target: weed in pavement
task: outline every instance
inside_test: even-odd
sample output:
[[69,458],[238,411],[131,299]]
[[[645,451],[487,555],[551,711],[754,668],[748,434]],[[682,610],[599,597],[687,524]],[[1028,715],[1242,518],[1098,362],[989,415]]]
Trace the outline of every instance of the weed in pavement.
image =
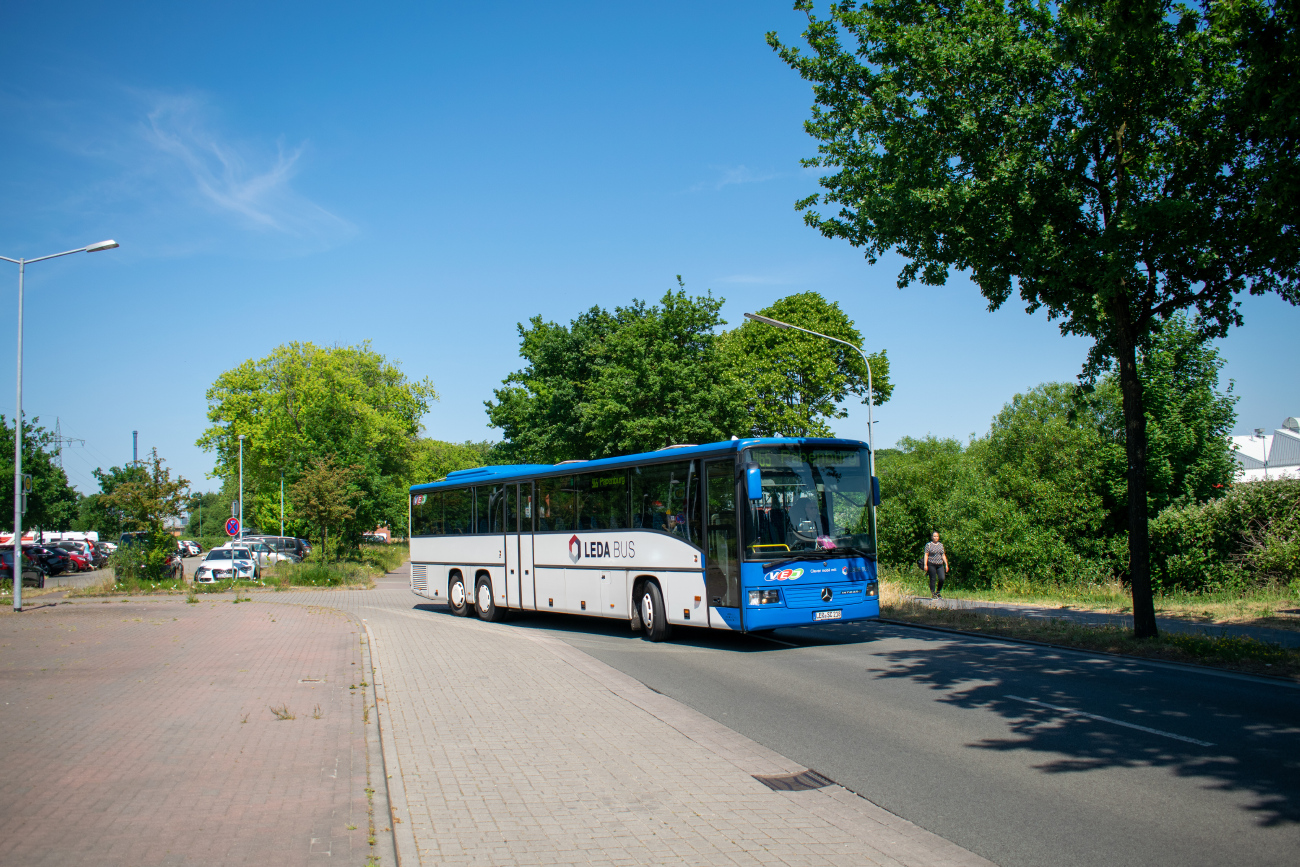
[[312,719],[321,719],[323,715],[320,705],[316,704],[313,710],[312,715]]
[[292,720],[296,719],[296,715],[288,709],[287,705],[282,705],[278,707],[272,706],[271,705],[270,710],[277,720]]

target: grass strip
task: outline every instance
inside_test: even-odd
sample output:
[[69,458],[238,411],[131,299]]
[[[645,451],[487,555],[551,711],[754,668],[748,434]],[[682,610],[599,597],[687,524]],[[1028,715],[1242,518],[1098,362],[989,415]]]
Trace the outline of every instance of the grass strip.
[[135,577],[108,577],[96,585],[71,590],[67,597],[138,596],[181,594],[195,595],[257,589],[286,590],[297,588],[345,587],[358,588],[373,588],[375,578],[394,569],[408,558],[408,546],[399,544],[364,546],[356,557],[328,562],[312,560],[302,563],[280,563],[264,569],[260,581],[226,580],[202,584],[178,580],[152,581]]
[[1136,639],[1129,628],[1116,625],[1087,625],[1064,619],[1031,619],[982,613],[977,609],[947,609],[925,605],[887,587],[882,589],[881,618],[986,635],[1032,641],[1091,652],[1132,656],[1157,660],[1201,665],[1245,673],[1278,677],[1300,681],[1300,651],[1247,637],[1199,635],[1164,631],[1154,639]]
[[[1267,586],[1195,592],[1158,590],[1154,597],[1157,616],[1194,624],[1245,625],[1300,631],[1300,582]],[[1119,582],[1093,583],[1064,581],[1049,586],[1041,583],[969,589],[951,581],[945,587],[946,595],[968,600],[1082,610],[1113,614],[1132,614],[1132,603],[1130,590]],[[927,577],[917,568],[881,567],[882,581],[912,596],[929,596]]]

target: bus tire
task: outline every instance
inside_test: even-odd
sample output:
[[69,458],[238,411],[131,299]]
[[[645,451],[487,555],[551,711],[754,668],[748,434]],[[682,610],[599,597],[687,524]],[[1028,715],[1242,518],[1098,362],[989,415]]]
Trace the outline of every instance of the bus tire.
[[469,615],[471,606],[463,577],[459,572],[451,574],[448,584],[447,598],[450,610],[454,615],[463,617]]
[[666,641],[671,636],[671,626],[667,623],[666,609],[659,585],[654,581],[646,581],[642,587],[638,605],[644,639],[654,642]]
[[477,577],[474,606],[480,619],[487,622],[502,622],[505,618],[505,611],[497,606],[494,599],[492,583],[490,577],[485,575]]

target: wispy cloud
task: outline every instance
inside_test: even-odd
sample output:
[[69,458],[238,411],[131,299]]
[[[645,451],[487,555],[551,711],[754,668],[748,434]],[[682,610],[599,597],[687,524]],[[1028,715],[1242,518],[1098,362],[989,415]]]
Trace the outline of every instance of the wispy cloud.
[[689,192],[717,191],[731,185],[759,183],[779,177],[779,173],[770,172],[766,173],[760,173],[744,165],[734,167],[722,166],[711,167],[717,175],[713,180],[702,182],[690,187]]
[[231,141],[211,130],[208,107],[198,98],[183,96],[156,97],[147,113],[146,138],[157,150],[175,159],[188,173],[201,197],[218,210],[238,217],[247,228],[288,234],[302,238],[351,233],[351,224],[295,191],[292,184],[306,150],[306,144],[287,149],[281,141],[272,148]]

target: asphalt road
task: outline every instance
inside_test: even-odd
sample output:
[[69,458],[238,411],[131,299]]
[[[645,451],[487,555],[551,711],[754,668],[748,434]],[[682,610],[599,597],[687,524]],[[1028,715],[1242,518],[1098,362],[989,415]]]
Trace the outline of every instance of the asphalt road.
[[781,630],[771,640],[679,629],[672,643],[656,645],[638,639],[620,622],[551,615],[522,615],[513,628],[545,630],[638,680],[821,773],[899,815],[1005,867],[1056,865],[1293,865],[1300,862],[1300,690],[1281,684],[875,623]]

